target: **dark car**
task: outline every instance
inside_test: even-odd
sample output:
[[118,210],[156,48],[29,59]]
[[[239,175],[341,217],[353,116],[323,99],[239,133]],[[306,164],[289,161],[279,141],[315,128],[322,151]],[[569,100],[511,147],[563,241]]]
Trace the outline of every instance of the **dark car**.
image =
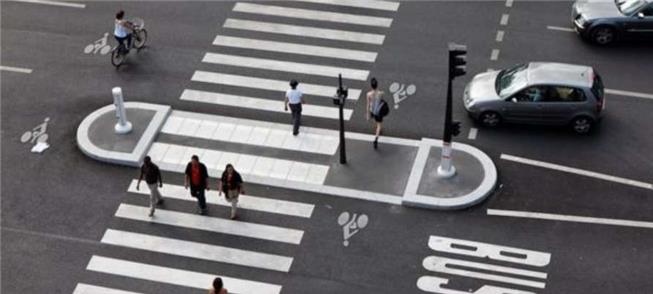
[[579,0],[574,3],[572,10],[572,21],[575,28],[579,35],[586,39],[601,45],[605,45],[611,43],[616,40],[627,39],[638,39],[653,40],[653,0]]

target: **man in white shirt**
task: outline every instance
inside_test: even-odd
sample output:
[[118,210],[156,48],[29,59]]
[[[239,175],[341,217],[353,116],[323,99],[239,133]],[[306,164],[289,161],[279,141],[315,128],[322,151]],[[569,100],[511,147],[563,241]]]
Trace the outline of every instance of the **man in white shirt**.
[[297,136],[299,132],[299,127],[301,122],[301,118],[302,104],[305,103],[303,99],[303,93],[299,90],[297,90],[298,82],[294,79],[290,81],[290,85],[291,89],[287,90],[285,94],[284,105],[284,110],[288,112],[288,107],[290,107],[292,115],[293,127],[293,135]]

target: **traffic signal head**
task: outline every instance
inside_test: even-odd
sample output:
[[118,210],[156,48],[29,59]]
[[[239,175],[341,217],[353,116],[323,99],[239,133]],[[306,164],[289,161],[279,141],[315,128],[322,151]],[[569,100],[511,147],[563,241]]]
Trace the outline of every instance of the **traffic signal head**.
[[337,96],[342,99],[346,99],[348,96],[348,88],[344,86],[343,87],[339,87],[337,91]]
[[467,65],[466,58],[467,48],[465,45],[461,45],[453,43],[449,43],[449,73],[450,79],[454,79],[456,77],[461,76],[466,74],[466,63]]
[[451,131],[453,136],[458,136],[460,134],[461,130],[461,122],[457,121],[453,121],[451,127],[452,127]]

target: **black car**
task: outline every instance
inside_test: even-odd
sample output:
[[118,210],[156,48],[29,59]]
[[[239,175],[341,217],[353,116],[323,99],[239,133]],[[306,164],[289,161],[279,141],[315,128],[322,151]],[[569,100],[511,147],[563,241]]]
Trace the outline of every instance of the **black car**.
[[577,32],[584,38],[601,45],[605,45],[621,39],[638,39],[653,40],[653,0],[579,0],[574,3],[572,11],[572,21]]

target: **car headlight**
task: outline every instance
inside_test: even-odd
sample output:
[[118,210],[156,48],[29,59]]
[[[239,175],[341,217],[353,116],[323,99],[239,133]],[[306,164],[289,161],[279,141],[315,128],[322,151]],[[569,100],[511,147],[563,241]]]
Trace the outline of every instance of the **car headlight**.
[[584,27],[588,24],[588,20],[581,14],[579,14],[578,16],[577,14],[576,20],[575,20],[579,26]]

